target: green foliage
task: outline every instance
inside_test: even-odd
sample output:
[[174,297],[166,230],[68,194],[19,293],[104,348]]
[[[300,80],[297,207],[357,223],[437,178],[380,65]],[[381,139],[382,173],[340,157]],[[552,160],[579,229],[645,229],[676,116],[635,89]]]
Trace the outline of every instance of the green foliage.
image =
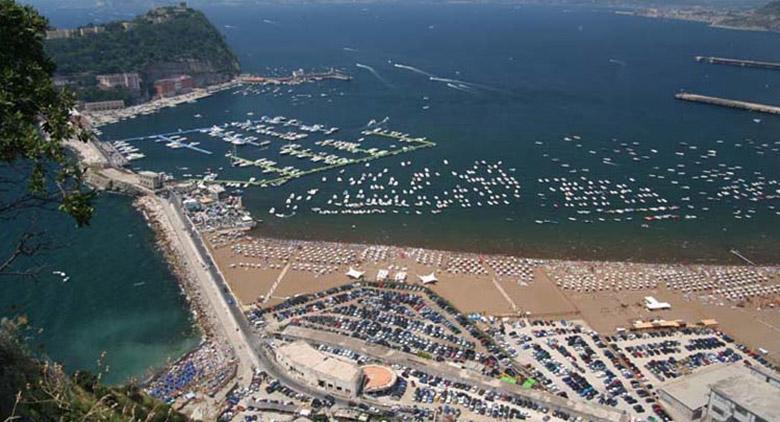
[[133,96],[129,90],[123,87],[117,87],[109,89],[101,89],[95,86],[91,86],[78,90],[79,98],[84,101],[91,102],[97,101],[118,100],[123,100],[127,105],[133,102]]
[[90,135],[87,131],[72,122],[70,113],[74,105],[73,95],[55,88],[52,82],[52,75],[55,67],[44,51],[44,35],[49,23],[31,7],[19,5],[14,0],[0,0],[0,81],[0,168],[20,173],[27,182],[28,196],[12,198],[3,196],[4,191],[0,191],[0,211],[16,208],[18,204],[32,201],[55,200],[63,204],[62,210],[71,214],[79,225],[87,224],[92,214],[92,194],[84,191],[79,167],[64,151],[63,140],[74,138],[86,141]]
[[227,45],[222,36],[210,23],[201,12],[191,9],[181,11],[168,7],[153,10],[143,16],[139,16],[130,22],[130,28],[126,29],[121,23],[106,24],[105,31],[97,34],[50,40],[46,43],[46,49],[57,64],[57,70],[60,74],[137,72],[146,73],[152,65],[159,63],[178,62],[194,60],[210,64],[215,71],[231,75],[237,74],[239,69],[238,61]]
[[761,14],[768,15],[780,16],[780,0],[775,1],[771,2],[762,7],[757,10],[757,13]]
[[432,355],[430,353],[423,351],[418,351],[417,354],[417,356],[424,359],[428,359],[428,360],[432,359]]
[[186,417],[174,411],[168,406],[147,396],[141,389],[134,385],[118,387],[110,387],[101,384],[98,376],[87,372],[80,372],[69,378],[58,365],[34,357],[18,339],[18,332],[25,327],[16,322],[1,320],[0,325],[0,406],[0,420],[63,421],[104,421],[119,422],[142,421],[172,422],[187,421]]

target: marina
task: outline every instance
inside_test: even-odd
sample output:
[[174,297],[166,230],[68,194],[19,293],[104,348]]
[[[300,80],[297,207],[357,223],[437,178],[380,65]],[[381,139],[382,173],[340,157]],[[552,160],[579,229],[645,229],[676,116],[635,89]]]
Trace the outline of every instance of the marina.
[[[257,186],[261,187],[278,186],[291,180],[352,165],[366,164],[378,159],[410,153],[422,148],[431,148],[437,144],[424,138],[377,127],[360,131],[361,137],[354,141],[342,141],[331,138],[312,142],[318,149],[306,148],[299,143],[314,135],[327,136],[335,133],[340,129],[319,124],[307,125],[298,120],[279,116],[273,117],[263,116],[259,119],[225,123],[205,128],[190,129],[111,141],[113,145],[135,153],[138,149],[127,145],[132,142],[150,141],[163,144],[171,149],[185,148],[211,156],[212,151],[199,147],[200,142],[188,141],[195,135],[204,135],[228,143],[232,147],[225,155],[234,168],[256,167],[269,176],[261,178],[254,176],[244,180],[209,178],[208,183],[239,187]],[[279,165],[277,161],[267,158],[243,158],[237,151],[237,147],[256,147],[255,152],[267,151],[272,144],[279,141],[285,142],[276,150],[279,156],[289,156],[315,165],[307,168]],[[388,147],[366,147],[363,142],[369,143],[372,138],[393,143]],[[269,137],[276,140],[259,140],[259,136]],[[333,149],[341,151],[342,155],[332,153]],[[134,159],[143,158],[137,154]]]

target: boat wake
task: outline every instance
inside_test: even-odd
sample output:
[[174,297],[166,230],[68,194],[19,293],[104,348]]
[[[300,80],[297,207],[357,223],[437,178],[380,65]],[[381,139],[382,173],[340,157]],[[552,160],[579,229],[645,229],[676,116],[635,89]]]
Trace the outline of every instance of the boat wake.
[[435,77],[435,75],[415,67],[397,63],[396,64],[395,62],[394,67],[407,70],[426,76],[431,77]]
[[356,63],[356,67],[367,70],[368,71],[372,74],[381,82],[385,85],[389,87],[393,86],[377,72],[373,67],[366,65],[358,63]]
[[628,64],[626,62],[616,59],[612,59],[613,58],[609,59],[609,61],[610,63],[619,65],[624,67]]

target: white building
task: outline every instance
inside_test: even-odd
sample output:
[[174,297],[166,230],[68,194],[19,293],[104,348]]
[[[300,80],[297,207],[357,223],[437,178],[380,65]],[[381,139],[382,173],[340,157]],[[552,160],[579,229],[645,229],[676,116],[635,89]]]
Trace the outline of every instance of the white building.
[[155,172],[147,171],[139,171],[138,174],[138,180],[141,185],[151,190],[155,190],[162,187],[162,178],[160,174]]
[[742,362],[732,364],[717,364],[706,367],[666,383],[658,388],[659,399],[675,420],[696,420],[720,422],[730,421],[747,422],[780,421],[780,404],[777,400],[780,395],[780,389],[771,381],[777,379],[777,374],[767,375],[772,373],[747,369]]
[[780,421],[780,389],[772,383],[765,381],[754,375],[746,374],[739,374],[723,380],[713,385],[710,392],[708,405],[707,420],[715,422],[759,422]]
[[278,347],[275,352],[277,362],[284,367],[287,373],[300,379],[311,386],[342,396],[355,397],[359,394],[363,381],[363,372],[356,364],[323,354],[303,341],[297,341]]

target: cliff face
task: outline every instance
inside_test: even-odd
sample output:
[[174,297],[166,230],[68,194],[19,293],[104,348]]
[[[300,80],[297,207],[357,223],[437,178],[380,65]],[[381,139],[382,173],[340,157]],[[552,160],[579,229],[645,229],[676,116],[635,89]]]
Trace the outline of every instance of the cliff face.
[[172,75],[185,74],[191,75],[199,86],[209,85],[228,81],[238,74],[238,66],[225,68],[224,66],[218,67],[215,63],[193,59],[183,59],[179,61],[163,61],[151,63],[146,67],[142,73],[150,80],[155,80],[168,77]]
[[200,11],[184,7],[163,7],[155,9],[130,21],[113,22],[101,26],[99,31],[48,40],[45,48],[57,65],[57,74],[73,83],[77,91],[93,89],[96,84],[95,75],[128,72],[140,73],[143,85],[142,95],[148,93],[155,80],[188,73],[200,85],[223,82],[239,74],[240,68],[238,60],[226,43],[223,36]]

